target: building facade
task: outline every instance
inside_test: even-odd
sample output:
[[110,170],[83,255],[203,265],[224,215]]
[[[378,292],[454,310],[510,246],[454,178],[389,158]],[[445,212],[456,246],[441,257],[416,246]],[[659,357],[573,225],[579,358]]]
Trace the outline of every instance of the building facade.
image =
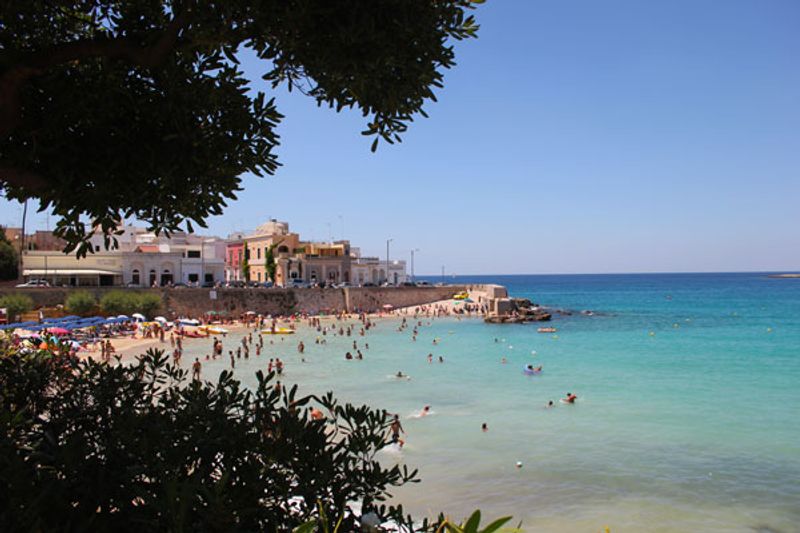
[[23,275],[26,280],[44,279],[56,286],[131,286],[136,287],[169,286],[177,283],[192,284],[211,284],[224,281],[225,243],[220,239],[179,232],[167,236],[154,234],[136,226],[123,226],[117,238],[117,248],[106,251],[103,235],[97,233],[89,241],[94,252],[82,258],[56,250],[49,251],[27,250],[23,253]]

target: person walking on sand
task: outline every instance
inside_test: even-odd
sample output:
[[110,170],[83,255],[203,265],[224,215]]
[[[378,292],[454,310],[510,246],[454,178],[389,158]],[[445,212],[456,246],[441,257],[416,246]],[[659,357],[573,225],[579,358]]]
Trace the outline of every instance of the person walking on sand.
[[200,380],[201,369],[202,365],[198,358],[196,358],[195,361],[192,366],[193,374],[193,379],[196,380]]

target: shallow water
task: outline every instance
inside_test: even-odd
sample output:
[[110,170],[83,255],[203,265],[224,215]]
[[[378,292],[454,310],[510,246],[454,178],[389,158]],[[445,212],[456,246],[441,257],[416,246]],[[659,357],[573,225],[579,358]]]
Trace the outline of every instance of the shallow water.
[[[277,355],[287,363],[284,383],[298,383],[306,394],[333,390],[338,397],[401,413],[408,441],[401,454],[385,454],[385,461],[401,461],[419,469],[423,482],[397,490],[397,497],[417,516],[443,510],[459,518],[480,507],[486,517],[511,514],[529,531],[554,531],[640,531],[800,531],[800,280],[772,280],[761,274],[704,274],[700,275],[536,276],[461,278],[458,282],[496,282],[506,285],[513,296],[529,297],[545,305],[597,311],[594,316],[573,315],[554,319],[557,334],[538,334],[535,325],[489,325],[475,319],[438,319],[421,328],[416,343],[409,332],[397,333],[398,320],[383,319],[365,338],[327,335],[327,346],[313,344],[318,333],[305,328],[296,336],[275,338],[260,357],[237,360],[236,377],[254,384],[253,372]],[[184,365],[209,351],[208,341],[189,341]],[[229,365],[227,358],[204,363],[203,374],[207,379]],[[355,339],[361,347],[365,361],[343,359]],[[542,375],[524,376],[520,370],[528,363],[545,365]],[[568,391],[579,395],[576,406],[557,403]],[[434,414],[420,419],[412,416],[429,403]],[[307,346],[303,364],[295,346],[301,338]],[[236,346],[240,334],[225,339],[225,351]],[[427,364],[427,353],[446,358],[444,363]],[[399,369],[413,377],[409,381],[391,378]],[[549,399],[556,400],[556,408],[543,408]],[[479,429],[484,421],[490,428],[486,434]]]

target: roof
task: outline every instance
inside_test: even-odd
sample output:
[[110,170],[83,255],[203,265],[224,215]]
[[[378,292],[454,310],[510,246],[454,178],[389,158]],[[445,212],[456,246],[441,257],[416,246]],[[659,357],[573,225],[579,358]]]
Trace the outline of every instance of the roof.
[[24,276],[37,275],[121,275],[121,271],[115,271],[92,269],[24,269],[23,274]]

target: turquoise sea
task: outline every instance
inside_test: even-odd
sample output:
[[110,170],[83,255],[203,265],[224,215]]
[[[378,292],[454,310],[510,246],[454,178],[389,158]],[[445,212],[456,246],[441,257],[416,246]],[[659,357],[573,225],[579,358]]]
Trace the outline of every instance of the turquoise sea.
[[[486,516],[513,515],[527,531],[597,532],[608,526],[611,531],[800,532],[800,279],[772,279],[761,273],[739,274],[682,274],[465,277],[447,280],[460,283],[495,282],[507,286],[510,294],[557,308],[594,311],[594,315],[556,316],[552,324],[559,329],[555,335],[537,333],[537,325],[488,325],[477,319],[437,319],[422,327],[416,343],[409,332],[397,333],[398,319],[383,319],[365,338],[327,335],[327,346],[313,344],[318,332],[305,328],[297,335],[277,341],[260,356],[237,362],[236,375],[246,383],[254,383],[253,372],[277,354],[287,363],[284,381],[310,394],[333,390],[339,397],[400,413],[408,436],[403,452],[385,452],[384,459],[419,468],[423,482],[397,490],[396,497],[418,516],[442,510],[458,518],[479,507]],[[204,363],[205,378],[228,366],[226,359]],[[366,360],[345,361],[354,339],[362,349]],[[187,356],[206,354],[206,340],[187,344]],[[520,370],[527,362],[545,367],[542,375],[524,376]],[[568,391],[579,395],[575,406],[558,403]],[[302,338],[308,346],[302,364],[295,345]],[[428,403],[434,414],[420,419],[413,416]],[[427,363],[427,353],[444,357],[445,363]],[[232,334],[225,341],[226,354],[240,337]],[[400,369],[412,377],[407,381],[390,377]],[[551,398],[557,407],[544,408]]]

